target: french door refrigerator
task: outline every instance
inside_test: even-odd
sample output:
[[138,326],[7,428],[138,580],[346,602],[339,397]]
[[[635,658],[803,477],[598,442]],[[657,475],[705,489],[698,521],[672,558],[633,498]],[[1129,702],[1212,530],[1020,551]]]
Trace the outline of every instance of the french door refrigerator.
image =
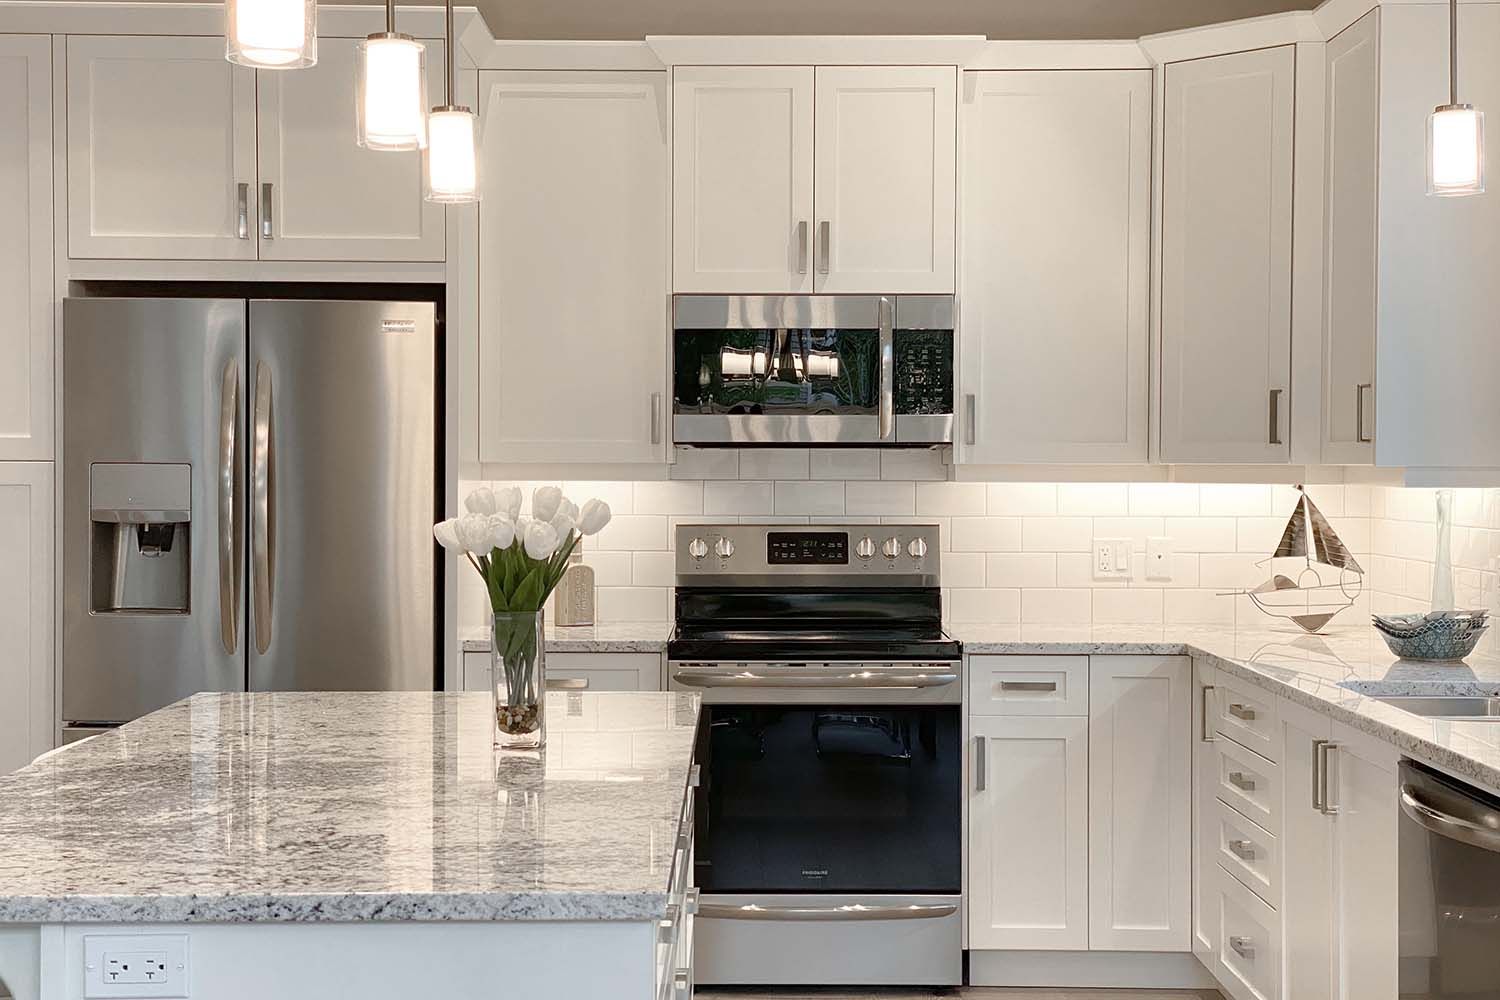
[[437,558],[430,530],[438,509],[435,431],[435,309],[432,303],[181,298],[69,298],[64,302],[62,720],[75,736],[91,727],[123,723],[197,691],[431,689],[435,686]]

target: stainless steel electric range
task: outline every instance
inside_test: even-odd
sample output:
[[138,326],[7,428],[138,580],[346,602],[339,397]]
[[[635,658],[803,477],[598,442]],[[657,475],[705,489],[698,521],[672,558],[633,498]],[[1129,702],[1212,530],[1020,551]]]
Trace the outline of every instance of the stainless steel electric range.
[[696,884],[702,893],[695,951],[696,981],[708,984],[959,984],[962,974],[961,927],[962,662],[960,645],[943,631],[938,526],[852,523],[838,526],[680,525],[676,536],[676,630],[668,645],[670,686],[702,693],[706,707],[697,750],[702,775],[696,806]]

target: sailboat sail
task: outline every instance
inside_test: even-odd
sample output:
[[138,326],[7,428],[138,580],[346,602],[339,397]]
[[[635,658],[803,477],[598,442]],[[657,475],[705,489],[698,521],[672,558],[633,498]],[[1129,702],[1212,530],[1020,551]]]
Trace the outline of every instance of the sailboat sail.
[[1299,500],[1289,519],[1276,549],[1271,558],[1302,556],[1308,555],[1305,508],[1311,504],[1305,494],[1299,492]]
[[1363,573],[1362,568],[1334,531],[1324,516],[1305,494],[1303,500],[1307,507],[1317,559],[1321,562],[1337,568]]

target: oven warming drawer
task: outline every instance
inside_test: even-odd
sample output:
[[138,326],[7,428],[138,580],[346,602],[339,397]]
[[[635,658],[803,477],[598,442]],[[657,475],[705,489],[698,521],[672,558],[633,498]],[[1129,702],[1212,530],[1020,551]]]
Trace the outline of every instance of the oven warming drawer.
[[[833,985],[938,986],[962,984],[962,897],[958,895],[908,896],[791,894],[783,895],[702,895],[695,930],[695,979],[701,985]],[[830,916],[828,911],[847,908],[847,916]],[[727,911],[741,913],[736,919],[720,916]],[[785,918],[776,918],[777,909],[787,909]]]

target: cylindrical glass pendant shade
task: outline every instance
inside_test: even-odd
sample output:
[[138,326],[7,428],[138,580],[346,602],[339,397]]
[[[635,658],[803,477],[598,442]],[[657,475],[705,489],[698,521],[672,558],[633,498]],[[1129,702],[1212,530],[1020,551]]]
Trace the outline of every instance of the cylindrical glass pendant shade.
[[261,69],[290,69],[310,67],[317,62],[316,0],[226,0],[226,58],[233,63]]
[[357,56],[357,142],[362,147],[380,150],[411,150],[423,148],[427,145],[425,46],[408,36],[395,33],[383,33],[370,36],[360,43]]
[[1440,196],[1457,196],[1479,194],[1485,190],[1484,135],[1484,114],[1469,105],[1446,105],[1436,109],[1430,117],[1428,125],[1428,194]]
[[429,201],[452,204],[475,202],[479,199],[477,151],[478,141],[478,119],[467,107],[449,106],[433,109],[429,118],[429,144],[425,153],[424,196]]

